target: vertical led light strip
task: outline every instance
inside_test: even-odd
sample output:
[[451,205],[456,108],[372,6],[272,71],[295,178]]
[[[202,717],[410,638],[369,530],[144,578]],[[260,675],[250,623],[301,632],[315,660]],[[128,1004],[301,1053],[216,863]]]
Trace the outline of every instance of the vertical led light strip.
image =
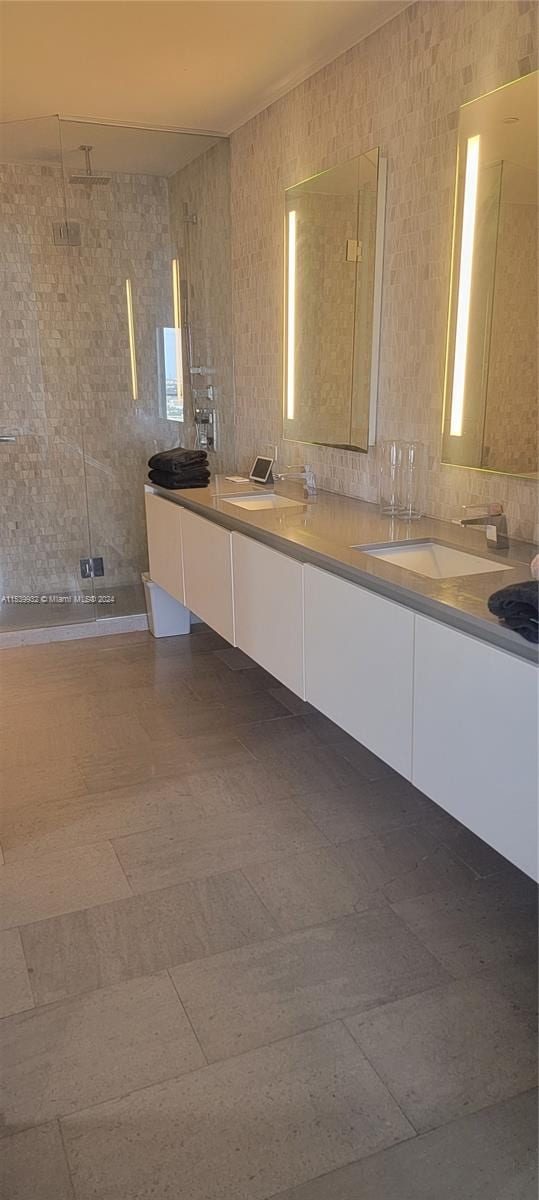
[[462,228],[455,344],[450,429],[450,436],[462,436],[467,356],[473,263],[478,182],[480,135],[476,135],[468,139],[467,144]]
[[287,419],[294,420],[295,402],[295,310],[296,268],[296,211],[290,211],[288,215],[288,253],[287,276],[287,409]]
[[178,330],[181,326],[180,291],[179,268],[179,263],[177,259],[172,259],[172,274],[174,326]]
[[176,379],[178,398],[183,400],[183,363],[182,344],[181,321],[181,303],[180,282],[179,263],[178,259],[172,259],[172,266],[173,313],[174,326],[176,333]]
[[131,282],[129,278],[126,281],[126,296],[127,304],[128,326],[131,372],[133,400],[138,401],[138,385],[136,360],[135,339]]

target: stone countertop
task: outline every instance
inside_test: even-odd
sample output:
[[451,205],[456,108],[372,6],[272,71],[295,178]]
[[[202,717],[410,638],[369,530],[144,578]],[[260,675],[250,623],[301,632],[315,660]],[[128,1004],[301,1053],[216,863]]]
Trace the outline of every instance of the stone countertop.
[[[268,487],[259,486],[247,480],[242,485],[217,475],[207,489],[167,490],[148,483],[148,489],[218,524],[256,539],[303,562],[308,562],[370,589],[392,600],[493,644],[529,661],[538,662],[538,648],[504,626],[487,609],[487,600],[496,589],[530,578],[529,564],[537,548],[527,543],[512,540],[508,551],[493,552],[486,546],[485,528],[467,527],[426,517],[410,522],[382,515],[375,504],[324,491],[306,499],[302,483],[289,481]],[[437,580],[426,577],[367,554],[351,547],[420,541],[431,539],[493,560],[493,572]],[[227,497],[268,491],[276,492],[296,501],[293,508],[254,511],[237,508],[228,502]],[[512,570],[496,570],[498,562],[511,566]]]

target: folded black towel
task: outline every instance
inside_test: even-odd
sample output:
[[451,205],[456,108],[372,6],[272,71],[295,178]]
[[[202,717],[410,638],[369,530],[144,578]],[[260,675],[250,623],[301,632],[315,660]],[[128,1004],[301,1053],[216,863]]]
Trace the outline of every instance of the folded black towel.
[[181,473],[187,468],[207,466],[207,451],[186,449],[177,447],[159,452],[149,458],[148,465],[151,470],[165,471],[173,473]]
[[173,490],[207,487],[211,476],[209,471],[196,473],[189,476],[175,474],[171,472],[164,472],[153,470],[149,470],[149,477],[150,481],[161,487]]
[[488,609],[509,627],[530,642],[539,643],[539,581],[530,580],[508,586],[495,592],[488,600]]

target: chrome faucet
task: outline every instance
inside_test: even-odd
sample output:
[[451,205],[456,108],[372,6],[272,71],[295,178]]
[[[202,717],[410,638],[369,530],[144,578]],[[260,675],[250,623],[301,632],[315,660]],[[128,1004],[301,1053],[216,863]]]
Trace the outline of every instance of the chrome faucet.
[[476,505],[463,506],[462,517],[456,518],[456,522],[463,527],[476,526],[485,528],[487,545],[493,549],[501,550],[508,549],[509,544],[507,524],[507,519],[504,513],[502,504],[498,502],[493,502],[487,505],[480,506]]
[[306,491],[308,495],[315,495],[317,490],[316,480],[313,467],[309,465],[296,468],[292,467],[288,469],[286,468],[282,471],[273,470],[273,477],[275,481],[292,480],[296,479],[304,481]]

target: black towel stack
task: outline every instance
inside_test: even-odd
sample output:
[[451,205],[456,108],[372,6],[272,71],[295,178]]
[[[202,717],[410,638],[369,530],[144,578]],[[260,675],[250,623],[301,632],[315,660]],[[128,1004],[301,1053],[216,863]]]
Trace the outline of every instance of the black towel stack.
[[210,471],[208,467],[207,453],[202,450],[192,450],[179,447],[159,452],[152,456],[148,462],[150,481],[161,487],[175,490],[182,489],[207,487],[210,479]]
[[488,601],[488,607],[491,613],[498,617],[506,626],[518,633],[528,641],[537,644],[539,640],[539,582],[532,579],[505,587],[492,594]]

